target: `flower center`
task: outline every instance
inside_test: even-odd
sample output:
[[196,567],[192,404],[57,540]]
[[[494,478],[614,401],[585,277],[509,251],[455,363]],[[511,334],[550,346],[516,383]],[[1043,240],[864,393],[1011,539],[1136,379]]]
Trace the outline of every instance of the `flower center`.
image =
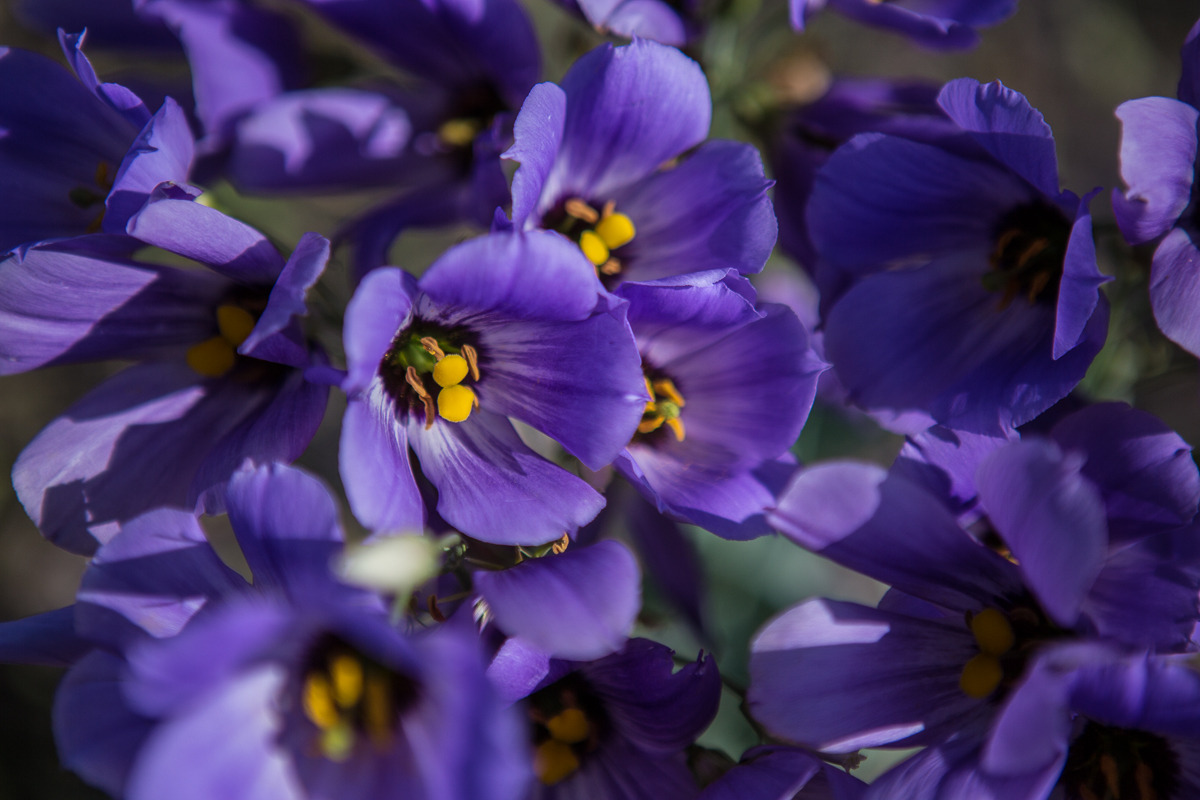
[[237,348],[250,336],[265,305],[248,301],[229,301],[218,306],[215,313],[218,335],[190,347],[186,353],[186,362],[193,371],[205,377],[223,377],[235,367],[238,357]]
[[1180,770],[1178,758],[1165,739],[1147,732],[1106,726],[1089,721],[1080,736],[1071,744],[1059,785],[1064,787],[1066,800],[1170,800],[1178,787]]
[[378,750],[386,750],[392,743],[401,714],[416,702],[417,686],[412,680],[360,654],[343,642],[330,639],[315,647],[300,691],[304,717],[318,729],[317,745],[322,755],[333,761],[344,761],[353,753],[356,743],[365,736]]
[[105,209],[103,205],[113,186],[114,172],[110,164],[102,160],[98,165],[94,178],[94,185],[100,189],[99,193],[89,186],[78,186],[68,191],[68,197],[72,204],[81,209],[86,210],[97,204],[102,206],[98,217],[89,224],[86,233],[95,233],[100,230],[104,217]]
[[987,608],[974,615],[967,613],[966,623],[974,638],[979,652],[966,662],[960,675],[959,688],[971,698],[982,699],[991,696],[999,689],[1007,690],[1022,678],[1029,656],[1045,641],[1063,637],[1065,633],[1051,622],[1029,596],[1016,602],[1005,610]]
[[575,197],[568,199],[545,216],[542,227],[556,230],[576,242],[600,275],[611,277],[618,275],[622,269],[622,262],[613,252],[635,239],[636,230],[632,221],[627,215],[615,211],[615,201],[607,201],[599,212],[582,198]]
[[[381,373],[388,391],[401,407],[414,411],[420,409],[424,415],[425,428],[429,429],[438,415],[451,422],[464,422],[479,404],[475,391],[465,381],[476,385],[480,379],[480,358],[478,348],[466,340],[473,337],[464,329],[448,329],[418,321],[397,336],[381,364]],[[433,386],[428,386],[426,380],[431,380]]]
[[670,378],[644,364],[643,369],[647,393],[650,398],[644,409],[642,419],[638,426],[635,441],[641,436],[647,437],[657,431],[665,424],[674,435],[677,441],[684,441],[686,432],[681,416],[686,401]]
[[584,758],[599,747],[600,736],[606,721],[602,705],[592,694],[577,673],[572,674],[532,695],[529,700],[528,715],[533,726],[534,750],[534,772],[542,784],[549,786],[559,783],[572,775],[579,769]]
[[983,276],[982,283],[988,291],[1004,293],[999,308],[1004,309],[1018,296],[1025,297],[1031,305],[1038,302],[1055,303],[1063,270],[1063,264],[1072,225],[1058,208],[1040,200],[1013,209],[1002,218],[996,230],[994,247],[990,259],[992,270]]

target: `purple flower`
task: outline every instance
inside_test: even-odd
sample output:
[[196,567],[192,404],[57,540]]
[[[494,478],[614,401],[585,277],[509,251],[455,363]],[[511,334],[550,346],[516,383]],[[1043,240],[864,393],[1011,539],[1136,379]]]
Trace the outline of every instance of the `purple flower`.
[[515,144],[503,157],[522,163],[512,182],[512,221],[517,229],[555,229],[577,242],[609,286],[621,280],[650,280],[712,269],[735,269],[742,273],[760,272],[776,240],[776,224],[758,151],[747,144],[718,140],[705,143],[711,118],[711,99],[701,67],[673,48],[640,39],[625,47],[600,46],[576,61],[561,85],[542,83],[528,95],[515,124]]
[[693,0],[671,3],[660,0],[557,0],[559,4],[583,18],[600,33],[613,33],[626,38],[638,37],[655,41],[665,45],[682,47],[701,33],[702,26],[697,13],[697,3]]
[[807,548],[892,586],[877,608],[817,599],[787,611],[760,632],[752,646],[750,701],[754,715],[774,734],[833,753],[880,745],[976,745],[1047,647],[1086,645],[1098,639],[1169,653],[1192,649],[1192,632],[1199,618],[1200,544],[1193,521],[1200,498],[1200,479],[1186,443],[1153,417],[1117,404],[1094,406],[1060,421],[1048,439],[1032,438],[1001,445],[982,458],[973,478],[983,516],[968,534],[942,496],[892,471],[851,463],[824,464],[799,473],[768,518],[782,532]]
[[[328,388],[305,382],[304,371],[314,360],[297,318],[306,313],[304,293],[319,277],[328,258],[329,242],[314,234],[306,235],[286,262],[260,232],[193,201],[196,189],[166,181],[127,222],[128,236],[92,235],[37,244],[11,252],[0,263],[0,368],[5,375],[51,365],[113,359],[138,362],[91,391],[43,430],[20,454],[13,471],[14,486],[26,510],[47,537],[66,549],[88,555],[116,532],[119,524],[155,507],[166,505],[222,512],[224,484],[247,457],[256,463],[296,459],[311,440],[324,413]],[[206,265],[212,270],[180,269],[135,261],[132,252],[151,244]],[[121,174],[133,184],[152,173],[155,160],[169,154],[150,145]]]
[[720,676],[710,655],[674,671],[673,650],[646,639],[631,639],[620,652],[586,663],[528,657],[506,643],[494,660],[488,673],[503,695],[515,700],[522,697],[532,733],[532,762],[538,782],[530,796],[547,800],[560,797],[606,800],[629,798],[676,800],[695,797],[700,792],[689,770],[684,751],[711,722],[716,713],[720,694]]
[[767,745],[749,749],[743,754],[741,762],[707,787],[700,795],[700,800],[778,800],[783,797],[795,800],[858,800],[864,796],[867,785],[841,768],[817,758],[813,753],[798,748],[776,745]]
[[[454,798],[516,798],[528,779],[517,721],[490,686],[475,631],[447,625],[430,636],[408,638],[390,625],[379,598],[334,582],[328,565],[343,543],[335,503],[323,485],[296,469],[273,464],[236,473],[229,485],[229,519],[255,580],[251,586],[221,563],[191,514],[157,510],[130,522],[99,551],[83,581],[74,613],[77,638],[94,646],[68,672],[55,703],[56,736],[64,763],[94,785],[131,800],[169,796],[195,800],[260,797],[375,799],[395,795]],[[12,642],[34,619],[0,628],[0,656],[13,658]]]
[[933,49],[964,49],[976,46],[981,38],[975,29],[998,24],[1016,12],[1017,0],[898,0],[894,2],[881,2],[877,0],[789,0],[792,28],[802,32],[810,20],[827,5],[859,23],[892,31],[906,36],[919,45]]
[[1156,320],[1166,336],[1194,354],[1200,354],[1200,326],[1196,312],[1200,287],[1197,266],[1200,262],[1195,240],[1199,226],[1193,189],[1197,150],[1197,122],[1200,118],[1200,21],[1189,34],[1182,52],[1183,73],[1178,87],[1178,101],[1157,96],[1126,101],[1115,112],[1122,125],[1120,161],[1122,179],[1128,188],[1123,192],[1113,189],[1112,202],[1117,221],[1127,241],[1136,245],[1160,239],[1154,254],[1150,278],[1150,298]]
[[810,350],[806,331],[790,308],[776,304],[755,305],[756,296],[748,281],[733,270],[715,270],[650,282],[625,282],[616,294],[629,301],[629,319],[640,353],[649,398],[635,436],[615,462],[616,469],[664,514],[706,528],[726,538],[745,539],[770,532],[763,516],[792,470],[779,460],[795,442],[812,406],[818,377],[825,366]]
[[553,232],[495,234],[466,242],[446,252],[418,281],[394,267],[375,270],[363,281],[347,309],[345,339],[349,374],[344,386],[350,398],[343,425],[340,464],[352,509],[372,531],[423,530],[424,518],[408,450],[415,452],[422,474],[438,490],[437,514],[470,537],[498,544],[551,543],[594,518],[604,500],[583,481],[537,455],[521,441],[508,418],[517,419],[551,437],[592,470],[608,464],[632,436],[647,400],[635,345],[625,322],[626,303],[604,291],[576,247]]
[[880,133],[859,134],[838,150],[818,173],[808,210],[808,229],[820,258],[819,274],[825,323],[825,352],[853,401],[867,409],[899,413],[919,411],[955,429],[992,434],[1028,421],[1068,393],[1079,381],[1103,343],[1107,328],[1107,304],[1098,289],[1107,279],[1097,269],[1087,200],[1059,190],[1053,137],[1040,114],[1021,95],[1000,85],[961,79],[945,85],[937,102],[962,130],[958,135],[932,144]]

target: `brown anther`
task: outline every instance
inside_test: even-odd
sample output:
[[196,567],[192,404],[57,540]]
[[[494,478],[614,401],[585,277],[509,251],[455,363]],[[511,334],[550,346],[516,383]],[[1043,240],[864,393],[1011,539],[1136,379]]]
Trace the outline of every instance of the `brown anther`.
[[665,396],[679,407],[684,407],[686,403],[683,397],[678,391],[671,380],[667,379],[661,379],[653,383],[652,386],[656,394]]
[[1016,264],[1016,270],[1021,270],[1034,257],[1041,253],[1049,244],[1048,240],[1044,238],[1038,238],[1033,242],[1021,253]]
[[602,265],[598,268],[600,273],[607,276],[613,276],[619,274],[622,268],[622,265],[618,259],[611,257]]
[[565,202],[564,209],[568,215],[589,224],[595,224],[600,218],[599,213],[581,198],[570,198]]
[[1113,756],[1108,753],[1104,753],[1100,759],[1100,770],[1105,779],[1109,793],[1113,798],[1120,798],[1120,774],[1118,766]]
[[425,418],[424,429],[427,430],[431,429],[437,416],[436,404],[434,399],[431,395],[427,394],[421,398],[423,402],[425,410]]
[[663,162],[657,169],[660,171],[665,171],[673,169],[680,163],[680,157],[675,157]]
[[442,360],[445,356],[444,352],[433,337],[422,337],[419,341],[426,351],[435,356],[438,361]]
[[472,379],[477,382],[480,380],[480,373],[478,367],[478,355],[476,349],[472,346],[468,344],[464,344],[461,348],[462,355],[467,361]]
[[554,554],[560,554],[566,551],[570,543],[570,536],[564,531],[563,537],[554,543],[551,549]]
[[1145,761],[1139,761],[1135,769],[1134,777],[1138,788],[1139,796],[1139,800],[1156,800],[1157,794],[1153,786],[1153,771]]
[[609,200],[604,205],[601,212],[600,219],[606,219],[614,213],[616,204],[615,200]]
[[427,599],[427,605],[429,613],[436,622],[445,622],[446,618],[439,608],[437,598],[435,594],[430,594]]
[[999,238],[994,249],[991,258],[992,265],[998,267],[1000,258],[1011,241],[1020,234],[1019,229],[1011,228],[1003,233]]
[[416,370],[414,366],[408,366],[405,375],[406,381],[413,389],[420,398],[424,399],[431,398]]
[[1041,272],[1033,277],[1028,295],[1028,299],[1030,303],[1034,303],[1041,292],[1048,284],[1051,278],[1051,274],[1047,272]]

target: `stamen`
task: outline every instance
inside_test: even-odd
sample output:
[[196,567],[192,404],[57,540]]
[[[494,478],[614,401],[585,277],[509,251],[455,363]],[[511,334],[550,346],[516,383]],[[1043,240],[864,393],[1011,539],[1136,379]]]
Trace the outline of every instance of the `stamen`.
[[586,716],[579,708],[567,708],[561,713],[547,721],[545,725],[554,739],[567,744],[575,744],[585,741],[590,733],[590,727]]
[[[1121,789],[1120,771],[1116,761],[1110,753],[1104,753],[1100,758],[1099,763],[1099,767],[1111,796],[1115,798],[1120,798],[1121,794],[1120,787]],[[1142,795],[1143,798],[1151,798],[1155,795]]]
[[426,351],[435,356],[439,361],[445,357],[445,353],[438,344],[436,339],[427,336],[420,339],[420,343]]
[[677,441],[682,442],[685,438],[686,433],[684,425],[680,418],[666,418],[666,423],[670,428],[676,437]]
[[422,399],[430,395],[425,388],[422,381],[417,372],[415,367],[409,366],[406,371],[406,381]]
[[387,748],[391,741],[394,712],[392,707],[391,686],[386,676],[373,670],[367,677],[364,696],[364,720],[367,731],[374,744],[381,749]]
[[655,381],[652,385],[655,392],[668,398],[678,407],[684,407],[686,402],[671,380],[666,378]]
[[438,600],[436,594],[429,594],[427,601],[427,608],[429,613],[434,620],[438,622],[444,622],[446,618],[438,606]]
[[332,679],[333,696],[339,708],[346,709],[353,707],[361,698],[363,691],[363,668],[358,659],[348,655],[339,655],[332,659],[330,666],[330,675]]
[[595,228],[596,233],[610,250],[616,249],[626,244],[635,237],[636,231],[631,219],[623,213],[607,213]]
[[649,420],[644,420],[638,425],[637,432],[645,434],[650,433],[658,429],[666,421],[664,417],[660,416],[657,416]]
[[477,383],[480,379],[480,374],[478,366],[478,355],[476,349],[472,346],[468,344],[464,344],[460,349],[462,354],[467,360],[472,378]]
[[435,366],[432,374],[435,382],[440,386],[444,388],[461,383],[470,371],[468,361],[459,355],[452,354],[441,358]]
[[554,554],[560,554],[564,552],[568,549],[570,542],[569,534],[564,532],[563,537],[554,543],[551,549]]
[[1003,669],[998,659],[994,656],[984,653],[979,653],[967,662],[961,674],[959,684],[962,691],[970,697],[978,700],[991,695],[999,685],[1003,677]]
[[1001,656],[1015,645],[1015,636],[1010,623],[1003,613],[993,608],[986,608],[979,613],[973,616],[970,621],[970,628],[982,652],[994,656]]
[[321,739],[322,753],[331,760],[339,762],[346,760],[349,756],[354,746],[355,736],[353,729],[345,723],[340,723],[323,731]]
[[309,674],[304,686],[303,699],[303,705],[306,717],[318,727],[324,730],[332,728],[339,723],[340,718],[334,704],[332,687],[326,677],[318,673]]
[[221,335],[235,348],[241,345],[250,335],[255,327],[256,321],[252,314],[239,306],[229,305],[220,305],[216,311],[218,329]]
[[594,265],[599,266],[605,264],[609,258],[609,249],[602,239],[595,232],[588,230],[582,233],[579,240],[579,245],[584,254]]
[[549,739],[537,747],[534,759],[534,771],[542,785],[551,786],[557,784],[578,770],[580,762],[570,746],[555,739]]
[[438,137],[443,143],[455,147],[465,147],[471,144],[481,128],[478,122],[468,119],[452,119],[443,123],[438,130]]
[[619,274],[622,268],[621,262],[617,258],[610,257],[604,264],[599,267],[599,272],[604,275],[611,276]]
[[567,214],[588,224],[595,224],[600,218],[599,213],[582,199],[578,198],[572,198],[565,201],[564,208]]
[[221,377],[231,370],[236,362],[236,352],[229,342],[223,336],[216,336],[190,347],[187,351],[185,356],[186,362],[193,371],[205,377]]
[[460,384],[443,388],[438,396],[437,403],[438,411],[442,417],[451,422],[464,422],[478,402],[474,392],[469,388]]
[[615,200],[610,200],[607,201],[602,208],[600,218],[602,221],[608,218],[614,213],[616,204]]

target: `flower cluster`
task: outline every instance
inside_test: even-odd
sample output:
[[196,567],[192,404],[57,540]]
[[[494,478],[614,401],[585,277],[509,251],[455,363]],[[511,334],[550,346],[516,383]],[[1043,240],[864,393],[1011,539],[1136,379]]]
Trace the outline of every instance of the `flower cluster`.
[[[243,0],[66,1],[22,10],[30,25],[56,32],[67,67],[31,50],[0,50],[0,375],[95,361],[122,364],[25,445],[12,470],[17,499],[49,542],[89,559],[73,605],[0,625],[0,661],[65,667],[52,721],[62,764],[114,798],[205,800],[551,800],[859,800],[1189,800],[1200,796],[1200,477],[1184,438],[1148,412],[1075,391],[1105,346],[1111,310],[1092,225],[1097,193],[1061,190],[1055,140],[1042,115],[1015,89],[963,78],[942,85],[840,77],[815,101],[758,120],[774,183],[753,143],[709,137],[715,116],[701,45],[731,20],[694,2],[561,0],[600,34],[631,39],[581,49],[559,80],[544,82],[536,29],[516,0],[299,0],[289,12]],[[1200,23],[1186,43],[1179,99],[1145,98],[1120,105],[1122,178],[1111,205],[1128,244],[1156,243],[1147,299],[1165,337],[1200,356],[1194,174],[1200,147]],[[694,540],[712,535],[735,543],[775,534],[889,587],[876,607],[816,597],[776,615],[749,645],[749,686],[721,674],[713,652],[675,654],[643,608],[643,584],[674,610],[696,641],[712,643]],[[1017,10],[1015,0],[827,0],[840,13],[934,49],[966,48]],[[908,436],[891,467],[845,460],[800,464],[794,451],[818,396],[824,410]],[[365,198],[332,229],[281,240],[258,229],[234,197],[358,193]],[[152,74],[103,83],[85,52],[92,46],[157,49],[189,67],[192,85],[165,90]],[[703,741],[725,692],[740,697],[760,744],[729,755]],[[394,242],[410,228],[471,229],[421,271],[393,265]],[[336,490],[296,465],[324,425],[337,431]],[[852,776],[860,748],[923,748],[868,784]],[[308,48],[323,35],[374,67],[370,79],[349,80]],[[226,514],[245,568],[237,571],[208,542],[205,524]],[[791,0],[791,27],[802,32],[826,0]],[[802,269],[760,276],[777,243]]]

